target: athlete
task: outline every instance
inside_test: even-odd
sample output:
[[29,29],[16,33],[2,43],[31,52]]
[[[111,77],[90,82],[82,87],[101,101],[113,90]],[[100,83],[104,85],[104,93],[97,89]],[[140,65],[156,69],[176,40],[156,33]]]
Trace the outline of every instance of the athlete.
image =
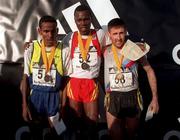
[[57,41],[57,35],[58,31],[57,24],[56,20],[51,16],[46,15],[40,18],[38,32],[41,38],[40,40],[35,40],[30,43],[28,48],[26,48],[24,55],[24,73],[22,82],[21,86],[22,96],[22,115],[24,120],[30,123],[31,129],[34,134],[34,139],[39,140],[43,138],[40,136],[42,130],[46,124],[54,130],[54,118],[59,117],[60,115],[61,93],[63,86],[63,80],[64,76],[68,75],[71,69],[70,60],[70,52],[68,46],[67,48],[62,45],[62,43]]
[[145,54],[147,48],[142,48],[146,46],[141,44],[141,47],[137,46],[134,42],[126,39],[127,29],[125,24],[123,20],[118,18],[116,18],[111,20],[108,24],[108,28],[109,36],[112,42],[112,45],[107,46],[104,52],[104,64],[105,82],[106,98],[105,96],[106,115],[109,133],[112,140],[135,140],[135,136],[136,136],[139,123],[139,119],[142,108],[141,96],[139,91],[138,76],[138,64],[141,64],[146,73],[152,93],[152,99],[150,103],[149,108],[153,113],[158,113],[159,107],[158,103],[157,86],[156,77],[153,69],[149,63]]
[[105,32],[101,29],[99,30],[91,29],[91,12],[89,8],[85,5],[80,5],[75,9],[74,16],[75,22],[79,31],[77,31],[69,34],[64,38],[63,43],[66,45],[70,46],[71,50],[71,54],[72,66],[73,71],[70,75],[70,79],[67,88],[67,95],[69,99],[69,105],[75,117],[76,127],[81,127],[82,124],[86,124],[86,127],[78,128],[82,133],[85,129],[87,134],[85,139],[96,139],[97,139],[97,128],[98,112],[99,114],[98,107],[99,85],[97,79],[99,75],[101,60],[101,55],[102,47],[105,43]]

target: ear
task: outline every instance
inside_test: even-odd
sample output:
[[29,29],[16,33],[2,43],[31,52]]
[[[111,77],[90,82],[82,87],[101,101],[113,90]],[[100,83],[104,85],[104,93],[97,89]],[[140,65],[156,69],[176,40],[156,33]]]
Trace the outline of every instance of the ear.
[[126,42],[129,37],[129,34],[127,30],[126,29],[125,40]]
[[39,26],[37,30],[39,34],[40,36],[41,34],[41,30]]
[[106,32],[109,37],[110,37],[110,33],[109,30]]

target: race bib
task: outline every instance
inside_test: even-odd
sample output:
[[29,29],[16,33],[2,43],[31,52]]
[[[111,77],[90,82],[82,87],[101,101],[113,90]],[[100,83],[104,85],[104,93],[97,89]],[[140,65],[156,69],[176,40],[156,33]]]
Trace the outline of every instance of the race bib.
[[115,73],[110,73],[110,87],[111,91],[122,91],[119,89],[123,88],[130,87],[133,85],[133,76],[132,72],[122,72],[120,77],[119,74]]
[[41,68],[33,67],[32,80],[33,78],[33,85],[45,86],[54,87],[56,82],[56,71],[55,69],[51,69],[46,75],[45,70],[45,68]]
[[[90,70],[92,68],[97,66],[98,60],[97,56],[97,52],[90,52],[87,54],[87,58],[86,62],[84,62],[80,53],[74,53],[73,63],[73,67],[75,71],[78,70],[76,71],[83,70]],[[83,65],[86,64],[87,68]]]

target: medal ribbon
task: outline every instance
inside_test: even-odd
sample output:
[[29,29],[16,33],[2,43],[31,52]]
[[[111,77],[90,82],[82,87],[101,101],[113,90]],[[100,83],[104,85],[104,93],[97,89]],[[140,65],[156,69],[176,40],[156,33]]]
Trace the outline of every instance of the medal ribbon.
[[82,56],[82,58],[85,62],[87,60],[87,56],[90,46],[90,44],[92,40],[92,35],[89,35],[86,41],[85,47],[84,47],[81,35],[80,34],[79,32],[78,34],[78,41],[80,49],[80,52]]
[[46,54],[44,41],[42,40],[41,46],[42,50],[42,56],[43,62],[45,66],[46,72],[46,74],[49,72],[52,64],[55,52],[55,46],[52,47],[51,50],[49,57],[47,59],[47,54]]
[[112,50],[115,62],[117,67],[120,72],[121,70],[121,68],[124,56],[122,54],[119,59],[118,57],[117,48],[112,44]]

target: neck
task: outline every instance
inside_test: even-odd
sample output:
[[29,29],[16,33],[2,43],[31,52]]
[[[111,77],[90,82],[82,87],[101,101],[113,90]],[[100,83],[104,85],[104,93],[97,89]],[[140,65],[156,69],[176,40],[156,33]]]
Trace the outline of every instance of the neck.
[[90,31],[86,31],[82,32],[81,30],[80,34],[83,35],[88,35],[86,36],[90,35],[91,31],[89,30]]
[[123,46],[117,46],[113,44],[116,49],[121,50]]
[[[47,44],[44,40],[44,46],[46,47],[50,47],[48,48],[55,46],[56,46],[57,42],[57,41],[52,42],[54,43]],[[42,44],[42,39],[41,42]]]
[[117,49],[121,50],[123,47],[125,43],[121,44],[123,45],[118,46],[114,45]]

